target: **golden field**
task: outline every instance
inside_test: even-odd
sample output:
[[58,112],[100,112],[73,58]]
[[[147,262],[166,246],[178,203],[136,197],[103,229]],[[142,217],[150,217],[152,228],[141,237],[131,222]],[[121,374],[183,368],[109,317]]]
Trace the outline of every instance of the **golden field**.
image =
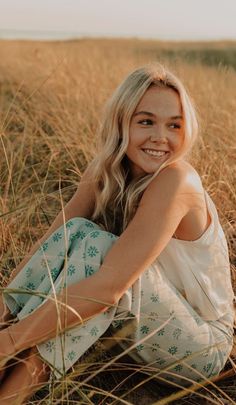
[[[68,201],[75,191],[82,172],[96,153],[96,137],[104,104],[116,87],[131,70],[143,64],[156,60],[163,63],[178,75],[187,88],[195,103],[200,123],[199,138],[191,154],[190,161],[200,174],[204,186],[216,204],[222,226],[228,241],[233,285],[236,292],[236,191],[235,187],[236,171],[236,146],[235,93],[236,83],[235,42],[209,43],[176,43],[131,39],[91,39],[85,38],[81,40],[49,42],[13,41],[0,41],[0,124],[1,128],[0,193],[0,251],[1,259],[0,286],[5,287],[13,270],[33,244],[46,231],[61,208]],[[65,403],[56,401],[64,394],[65,402],[71,398],[71,403],[90,404],[140,404],[168,403],[174,400],[159,401],[172,392],[159,387],[154,394],[154,381],[138,386],[146,377],[132,377],[132,388],[123,363],[117,366],[115,384],[121,383],[121,388],[114,390],[112,400],[108,393],[111,388],[103,376],[95,378],[94,386],[81,386],[69,396],[70,391],[76,387],[75,379],[68,379],[67,394],[61,384],[55,388],[55,400],[42,390],[35,395],[35,403]],[[174,403],[221,403],[220,398],[228,398],[229,403],[236,403],[235,379],[226,380],[214,387],[208,387],[208,392],[202,388],[199,392],[208,398],[207,402],[197,394],[191,395],[191,402],[186,402],[189,398],[179,399]],[[127,392],[123,399],[114,400]],[[127,377],[127,382],[120,383]]]

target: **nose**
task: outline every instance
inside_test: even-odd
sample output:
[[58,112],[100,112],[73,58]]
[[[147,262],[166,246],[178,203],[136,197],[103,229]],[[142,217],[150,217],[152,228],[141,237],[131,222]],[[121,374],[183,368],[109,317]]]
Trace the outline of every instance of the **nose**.
[[168,141],[166,137],[165,131],[161,130],[154,132],[150,135],[150,141],[161,143],[167,143]]

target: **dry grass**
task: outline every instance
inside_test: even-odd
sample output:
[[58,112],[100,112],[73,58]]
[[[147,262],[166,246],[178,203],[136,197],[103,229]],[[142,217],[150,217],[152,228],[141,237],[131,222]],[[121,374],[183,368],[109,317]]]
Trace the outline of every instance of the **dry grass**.
[[[130,40],[83,39],[76,41],[49,43],[20,41],[0,41],[0,125],[1,129],[0,194],[1,260],[0,285],[5,285],[14,267],[19,263],[35,240],[42,236],[61,208],[59,188],[61,186],[63,201],[67,202],[76,189],[81,174],[96,152],[95,147],[96,132],[104,103],[125,75],[137,66],[156,59],[168,65],[183,81],[195,101],[201,122],[201,131],[198,142],[192,153],[191,162],[201,175],[203,183],[217,206],[221,223],[228,241],[234,290],[236,290],[235,268],[236,262],[236,200],[235,181],[236,175],[235,154],[236,150],[235,141],[236,126],[235,115],[235,99],[236,71],[231,67],[203,65],[199,62],[189,63],[178,57],[178,49],[201,48],[202,44],[175,44],[152,41]],[[102,373],[69,397],[65,393],[62,401],[63,383],[54,388],[53,396],[61,399],[42,399],[45,393],[42,389],[35,398],[35,403],[54,403],[107,404],[112,402],[107,398],[102,401],[104,393],[99,396],[98,389],[108,391],[115,387],[114,395],[119,397],[126,392],[125,403],[150,404],[171,393],[168,389],[159,386],[153,381],[139,388],[137,383],[145,381],[141,373],[131,378],[135,365],[126,366],[124,361],[105,372],[111,377],[111,370],[117,369],[112,380]],[[179,404],[214,403],[236,403],[235,380],[226,379],[216,388],[208,387],[208,401],[214,391],[216,396],[211,403],[194,394],[174,402]],[[206,44],[214,48],[235,50],[235,43]],[[218,391],[220,387],[233,399],[229,402],[219,402],[224,395]],[[161,52],[162,48],[177,51],[169,59]],[[69,374],[67,392],[76,385]],[[79,376],[76,381],[87,373],[78,370]],[[202,387],[202,395],[207,394]],[[135,386],[135,391],[128,393]],[[122,403],[120,398],[116,403]],[[90,372],[94,366],[90,365]]]

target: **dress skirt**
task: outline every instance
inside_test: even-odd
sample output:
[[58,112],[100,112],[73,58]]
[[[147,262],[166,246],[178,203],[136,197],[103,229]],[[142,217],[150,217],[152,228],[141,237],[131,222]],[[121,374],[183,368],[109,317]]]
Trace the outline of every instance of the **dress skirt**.
[[[219,322],[205,321],[190,305],[165,275],[163,270],[154,265],[150,265],[139,278],[125,293],[117,304],[104,312],[54,338],[37,345],[41,357],[50,366],[55,378],[59,379],[65,375],[88,349],[94,345],[105,332],[114,334],[129,325],[127,334],[118,343],[122,349],[127,350],[129,356],[148,371],[153,372],[164,384],[173,383],[183,386],[188,386],[195,381],[200,382],[218,374],[223,369],[231,351],[233,343],[233,337],[228,328]],[[35,253],[4,291],[3,296],[5,302],[14,316],[20,320],[42,305],[46,300],[66,287],[88,277],[98,270],[102,263],[106,254],[119,237],[102,229],[96,223],[81,217],[76,217],[71,219],[55,231],[51,235]]]

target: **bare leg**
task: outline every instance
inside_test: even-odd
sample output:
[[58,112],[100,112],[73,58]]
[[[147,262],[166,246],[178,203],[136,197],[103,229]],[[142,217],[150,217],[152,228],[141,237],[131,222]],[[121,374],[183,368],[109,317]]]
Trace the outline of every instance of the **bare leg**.
[[50,372],[50,368],[42,361],[38,354],[37,348],[35,346],[34,348],[27,350],[24,358],[19,361],[13,368],[3,382],[0,389],[0,405],[5,405],[6,403],[9,405],[20,405],[24,403],[28,399],[37,391],[48,381]]

